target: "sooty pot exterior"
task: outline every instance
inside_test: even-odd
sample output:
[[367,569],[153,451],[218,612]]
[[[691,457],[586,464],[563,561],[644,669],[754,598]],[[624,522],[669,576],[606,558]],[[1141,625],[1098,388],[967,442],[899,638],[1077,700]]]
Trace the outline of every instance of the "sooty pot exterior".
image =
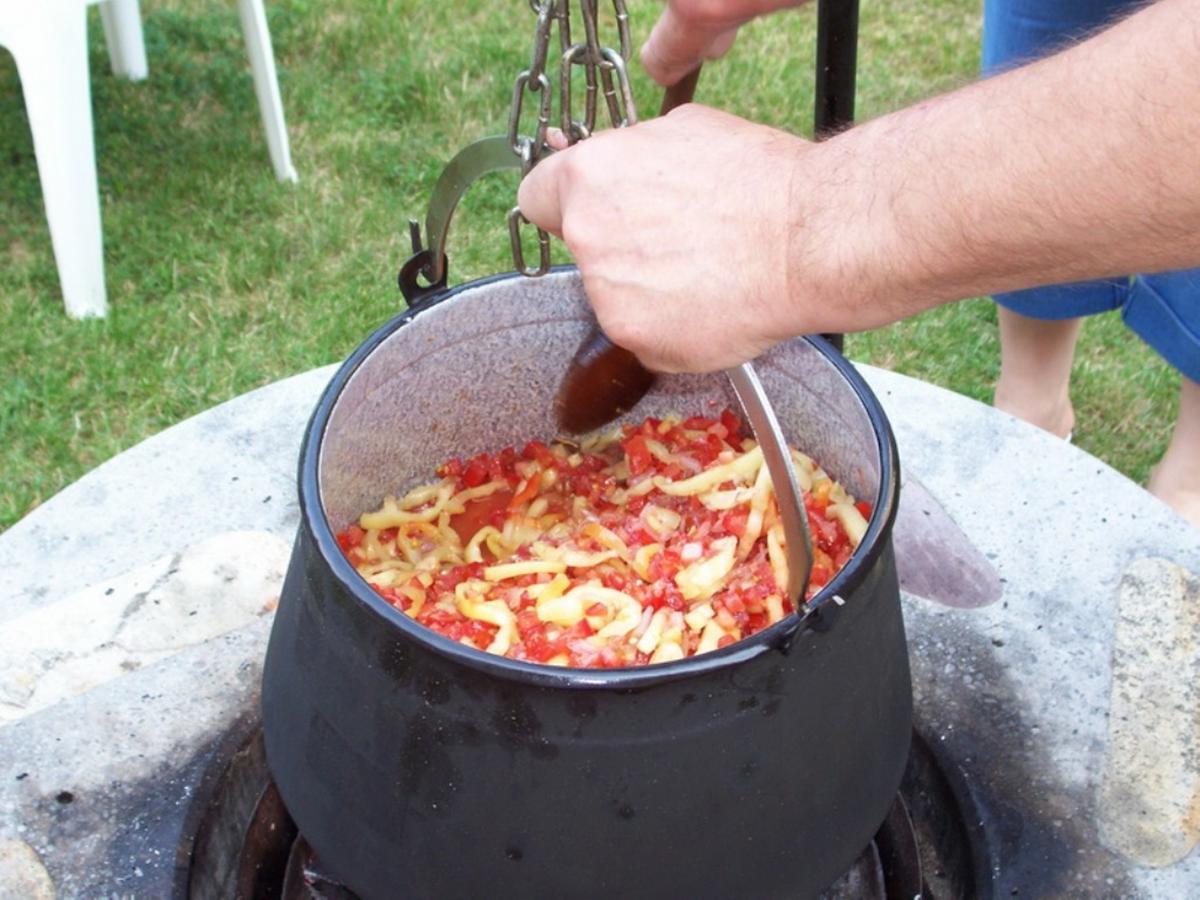
[[[342,367],[313,415],[300,461],[302,521],[270,641],[264,674],[263,709],[268,762],[287,806],[324,865],[363,897],[809,897],[848,868],[885,816],[905,765],[911,725],[911,686],[890,532],[898,485],[893,440],[879,406],[854,371],[819,342],[795,341],[773,351],[758,366],[789,437],[877,509],[859,550],[803,620],[795,617],[723,650],[667,665],[614,671],[575,670],[513,662],[475,651],[424,630],[376,596],[338,550],[333,534],[389,493],[424,480],[441,459],[546,436],[554,388],[589,320],[576,274],[567,270],[534,282],[504,277],[459,288],[418,314],[406,314],[378,331]],[[636,415],[709,409],[713,402],[737,407],[721,375],[665,379]]]

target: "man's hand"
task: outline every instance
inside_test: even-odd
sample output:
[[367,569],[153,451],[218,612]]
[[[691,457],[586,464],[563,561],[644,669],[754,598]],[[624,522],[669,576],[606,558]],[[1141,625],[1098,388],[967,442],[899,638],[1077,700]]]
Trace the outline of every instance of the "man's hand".
[[642,61],[648,73],[659,83],[665,86],[673,85],[706,59],[715,59],[727,52],[734,42],[738,27],[757,17],[781,9],[802,5],[806,0],[670,0],[641,51]]
[[617,344],[635,352],[650,368],[662,371],[708,371],[749,360],[788,335],[788,240],[796,230],[789,196],[793,162],[810,147],[804,140],[698,105],[684,105],[670,115],[624,129],[602,132],[542,161],[520,184],[519,205],[529,221],[564,238],[580,269],[588,297],[606,334]]
[[792,335],[873,328],[951,300],[1043,284],[1189,267],[1200,263],[1200,80],[1200,0],[1157,0],[1116,26],[1050,58],[875,120],[816,144],[700,106],[686,105],[664,118],[594,136],[541,162],[520,185],[519,202],[528,219],[563,237],[579,265],[589,297],[608,336],[658,370],[708,371],[739,363]]

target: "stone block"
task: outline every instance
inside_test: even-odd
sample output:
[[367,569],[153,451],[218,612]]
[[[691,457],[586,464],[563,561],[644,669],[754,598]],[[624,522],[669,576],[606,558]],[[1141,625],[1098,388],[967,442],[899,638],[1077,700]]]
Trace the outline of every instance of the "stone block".
[[1200,839],[1200,577],[1167,560],[1141,557],[1126,569],[1119,585],[1113,648],[1108,737],[1102,781],[1098,784],[1097,805],[1101,838],[1109,848],[1142,865],[1162,867],[1184,859]]

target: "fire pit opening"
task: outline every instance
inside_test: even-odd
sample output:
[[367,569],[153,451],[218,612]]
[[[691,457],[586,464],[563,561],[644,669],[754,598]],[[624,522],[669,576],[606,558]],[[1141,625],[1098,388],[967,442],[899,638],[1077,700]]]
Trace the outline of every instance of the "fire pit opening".
[[[356,900],[356,895],[327,873],[288,813],[267,769],[261,729],[256,727],[214,762],[207,793],[194,801],[200,810],[198,828],[186,838],[181,852],[189,861],[183,897],[194,900],[235,896],[240,900]],[[937,900],[982,895],[980,876],[989,870],[965,820],[957,795],[927,743],[915,732],[902,787],[879,830],[848,870],[821,894],[822,900],[914,900]]]

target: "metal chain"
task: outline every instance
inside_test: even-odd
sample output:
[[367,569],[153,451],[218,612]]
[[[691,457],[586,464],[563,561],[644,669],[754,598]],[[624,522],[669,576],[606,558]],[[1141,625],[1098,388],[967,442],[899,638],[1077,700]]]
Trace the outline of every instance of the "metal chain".
[[[553,109],[553,89],[546,71],[552,29],[558,27],[560,51],[559,70],[559,125],[569,145],[594,133],[601,92],[612,128],[636,124],[637,117],[628,74],[628,63],[632,49],[626,0],[611,0],[616,22],[618,50],[600,44],[599,12],[600,0],[575,0],[583,24],[585,40],[574,44],[571,39],[571,0],[529,0],[536,22],[530,65],[515,80],[508,127],[508,140],[521,160],[521,178],[551,151],[545,137]],[[521,234],[523,226],[530,224],[516,205],[508,213],[507,220],[515,270],[533,278],[545,274],[550,268],[549,234],[537,229],[539,259],[537,267],[526,265]],[[577,67],[584,69],[585,94],[582,118],[576,118],[572,106],[572,79]],[[531,108],[536,106],[537,118],[532,137],[519,131],[527,97]]]

